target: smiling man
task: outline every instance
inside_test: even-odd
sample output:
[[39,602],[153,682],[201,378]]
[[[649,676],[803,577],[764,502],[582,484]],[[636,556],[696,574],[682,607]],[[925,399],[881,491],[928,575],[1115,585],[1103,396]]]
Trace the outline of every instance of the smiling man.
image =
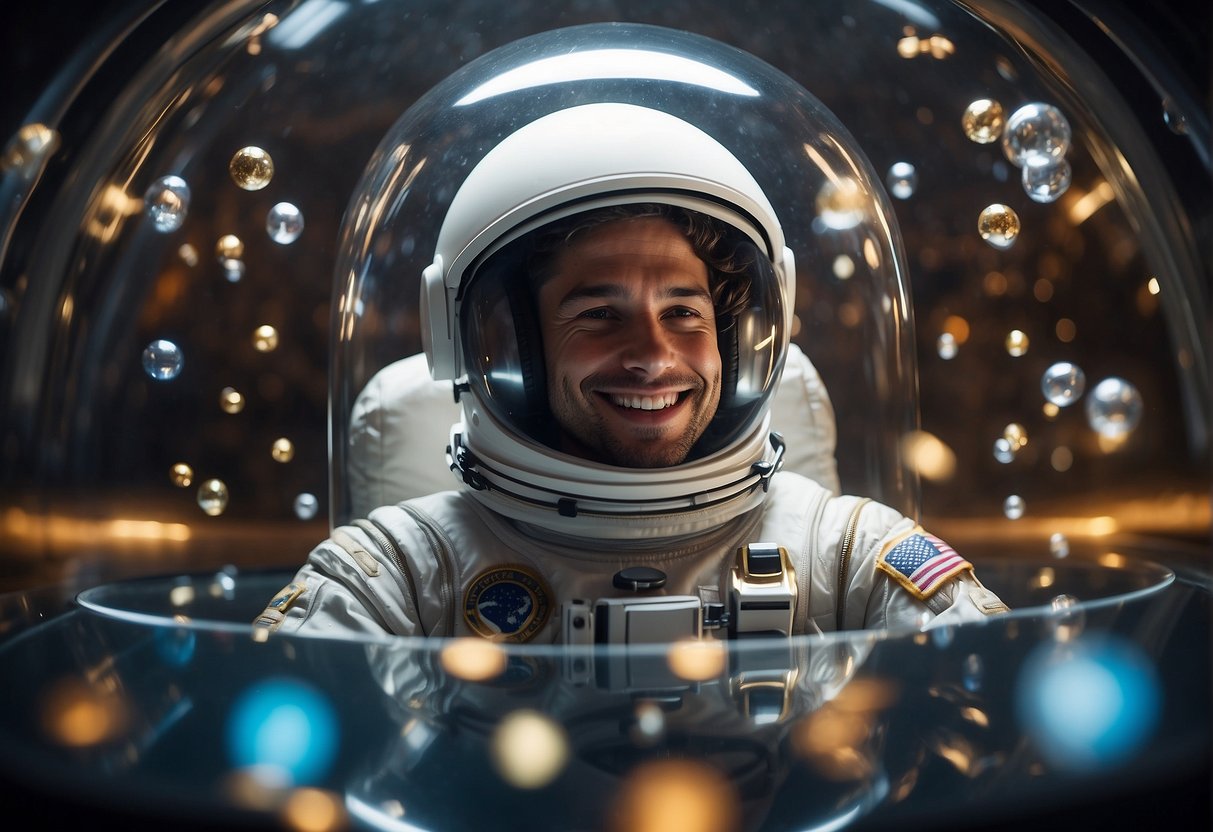
[[614,465],[644,468],[670,466],[683,462],[716,413],[721,393],[721,361],[717,341],[717,324],[707,265],[694,249],[686,233],[654,205],[637,211],[637,215],[597,224],[594,217],[571,231],[564,248],[552,257],[551,276],[541,281],[538,303],[551,410],[562,431],[564,451]]
[[433,378],[453,380],[463,419],[452,428],[447,460],[460,488],[384,507],[333,532],[257,621],[267,628],[323,634],[477,635],[513,641],[653,642],[691,636],[795,635],[863,627],[921,627],[925,621],[973,620],[1007,609],[958,553],[893,509],[862,497],[838,495],[802,475],[782,470],[784,441],[770,421],[770,406],[789,351],[796,269],[774,209],[748,170],[722,145],[680,118],[634,105],[598,103],[549,112],[501,139],[468,173],[446,212],[422,286],[423,338]]

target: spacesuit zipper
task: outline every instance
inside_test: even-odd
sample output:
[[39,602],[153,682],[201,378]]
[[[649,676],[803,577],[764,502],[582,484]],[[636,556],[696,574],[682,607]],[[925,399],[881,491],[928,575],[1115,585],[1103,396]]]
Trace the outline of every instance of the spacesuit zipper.
[[839,565],[837,595],[837,609],[836,630],[840,631],[844,629],[846,604],[846,592],[850,560],[855,540],[860,512],[870,499],[864,498],[857,503],[851,514],[842,540],[839,549]]
[[397,567],[404,580],[410,596],[418,623],[423,627],[418,594],[410,572],[406,567],[397,547],[393,542],[390,535],[372,520],[364,520],[360,519],[352,522],[373,538],[382,551],[386,552]]
[[453,578],[454,570],[452,563],[454,547],[449,537],[437,522],[424,511],[400,503],[400,508],[407,512],[423,531],[437,557],[439,568],[440,588],[444,612],[447,620],[446,636],[453,636],[455,631],[454,582]]

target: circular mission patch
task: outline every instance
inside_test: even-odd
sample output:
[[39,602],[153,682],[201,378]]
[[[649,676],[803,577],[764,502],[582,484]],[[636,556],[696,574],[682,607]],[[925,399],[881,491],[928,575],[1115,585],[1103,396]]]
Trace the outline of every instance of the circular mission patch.
[[531,640],[547,621],[550,610],[550,591],[543,580],[527,568],[515,565],[507,565],[488,568],[474,578],[465,591],[464,602],[464,616],[471,629],[482,636],[490,638],[504,638],[509,641],[524,642]]

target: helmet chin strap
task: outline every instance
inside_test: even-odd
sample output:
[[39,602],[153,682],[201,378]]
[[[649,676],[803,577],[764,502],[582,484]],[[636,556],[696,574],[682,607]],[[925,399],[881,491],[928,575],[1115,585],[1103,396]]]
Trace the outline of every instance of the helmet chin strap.
[[[782,467],[787,445],[779,433],[769,432],[763,455],[731,479],[709,485],[689,494],[665,495],[650,493],[640,498],[602,494],[575,494],[566,483],[543,483],[483,459],[466,445],[461,425],[455,425],[446,457],[451,470],[471,491],[474,497],[492,510],[507,517],[577,537],[602,538],[672,537],[709,530],[763,503],[774,474]],[[626,472],[637,485],[650,469],[630,469]],[[657,479],[668,469],[651,469]]]

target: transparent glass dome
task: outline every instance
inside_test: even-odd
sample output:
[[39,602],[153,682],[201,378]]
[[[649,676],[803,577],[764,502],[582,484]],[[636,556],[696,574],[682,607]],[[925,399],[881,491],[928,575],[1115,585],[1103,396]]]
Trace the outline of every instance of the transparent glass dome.
[[[752,276],[757,328],[775,341],[774,351],[743,333],[742,364],[750,365],[768,353],[761,374],[742,366],[740,384],[756,391],[727,396],[715,418],[726,442],[760,414],[782,364],[786,325],[811,360],[822,353],[824,369],[847,377],[842,397],[864,402],[864,432],[847,454],[862,463],[860,489],[913,514],[917,512],[916,482],[902,463],[900,439],[917,425],[917,402],[904,256],[889,198],[875,170],[837,117],[791,79],[752,56],[715,40],[663,27],[629,24],[593,24],[545,32],[499,48],[464,67],[420,98],[389,131],[374,153],[354,194],[339,243],[332,373],[333,516],[343,518],[348,418],[372,374],[403,356],[401,335],[385,322],[396,315],[415,320],[421,274],[433,261],[457,272],[445,279],[451,304],[472,299],[484,278],[470,276],[490,245],[572,212],[607,203],[667,201],[741,222],[762,208],[741,201],[750,195],[723,191],[723,170],[655,170],[640,146],[607,161],[619,141],[647,142],[642,134],[612,141],[602,148],[565,147],[562,140],[536,139],[553,147],[513,151],[511,169],[531,165],[507,184],[483,174],[462,193],[461,215],[443,227],[456,196],[489,151],[547,116],[601,103],[632,105],[635,119],[652,112],[675,117],[715,140],[744,166],[774,210],[774,219],[751,217],[752,231],[766,258],[782,264],[785,244],[795,260],[793,308],[787,316],[778,296]],[[506,397],[487,382],[502,356],[482,357],[466,314],[449,322],[464,331],[456,337],[474,392],[490,405]],[[841,292],[851,299],[854,318],[846,328],[835,319],[804,323],[812,304]],[[561,156],[591,158],[575,182],[548,176]],[[441,295],[428,303],[442,340],[449,326]],[[830,270],[840,259],[853,263],[845,288]],[[829,353],[850,336],[856,349],[833,358]],[[446,443],[440,435],[430,452],[439,461]],[[503,317],[487,300],[486,319]]]
[[[715,78],[731,74],[761,93],[747,97],[671,80],[647,83],[645,95],[679,87],[706,106],[693,116],[735,145],[746,128],[755,174],[770,192],[798,261],[794,340],[814,361],[837,417],[837,465],[842,491],[910,502],[920,478],[924,519],[954,545],[1008,544],[1047,555],[1054,533],[1074,541],[1135,533],[1207,541],[1209,524],[1208,257],[1208,118],[1160,54],[1144,50],[1131,25],[1104,13],[1101,30],[1073,10],[1064,27],[1024,2],[777,2],[753,9],[723,2],[577,2],[519,12],[507,3],[251,2],[164,5],[103,30],[45,92],[5,146],[0,194],[0,478],[5,556],[50,573],[83,557],[108,566],[228,561],[234,551],[293,564],[344,510],[342,493],[329,500],[330,461],[343,470],[342,428],[358,391],[379,369],[420,350],[415,286],[433,228],[384,226],[356,218],[366,171],[387,171],[385,138],[409,108],[448,106],[424,95],[479,57],[504,46],[517,67],[528,62],[515,45],[541,33],[608,21],[679,29],[681,43],[710,43]],[[846,155],[890,230],[869,210],[854,228],[844,202],[819,201],[822,166],[788,139],[757,124],[731,124],[709,106],[747,101],[764,124],[795,134],[820,102],[852,140],[836,151],[819,135],[804,141],[832,165]],[[1026,163],[1035,147],[1016,130],[1007,156],[1005,126],[1028,104],[1070,134],[1051,164]],[[407,211],[434,223],[450,194],[431,193],[437,210],[424,218],[403,179],[393,186],[406,204],[377,206],[385,216]],[[805,91],[787,111],[770,95],[784,75]],[[354,283],[376,304],[341,307],[342,293]],[[811,179],[801,191],[777,172],[794,162]],[[1061,363],[1081,369],[1085,388],[1064,381]],[[347,236],[354,226],[375,232],[374,245]],[[906,256],[889,246],[895,220]],[[472,138],[450,133],[450,147],[469,148]],[[331,329],[334,320],[356,325],[353,337]],[[339,385],[329,429],[330,377]],[[426,166],[419,179],[459,166]]]

